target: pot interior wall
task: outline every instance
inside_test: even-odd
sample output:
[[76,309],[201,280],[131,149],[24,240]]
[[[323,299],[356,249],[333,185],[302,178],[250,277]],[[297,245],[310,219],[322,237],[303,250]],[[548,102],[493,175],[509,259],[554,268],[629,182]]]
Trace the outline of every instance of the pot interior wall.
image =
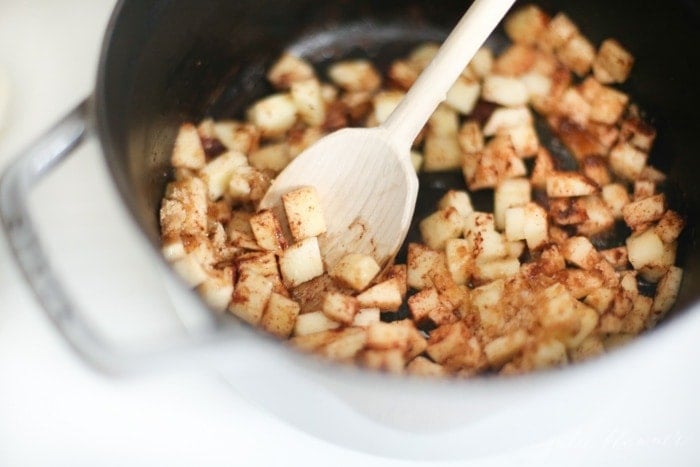
[[[439,40],[456,23],[469,2],[452,0],[356,1],[317,2],[309,0],[205,1],[142,0],[120,2],[105,40],[96,93],[97,123],[109,167],[124,201],[154,246],[158,245],[158,211],[160,196],[169,177],[168,158],[179,122],[199,120],[205,116],[240,117],[247,104],[271,91],[263,75],[271,63],[292,43],[321,65],[330,58],[368,54],[382,62],[424,40]],[[700,189],[694,175],[700,172],[698,149],[700,92],[696,82],[700,72],[700,32],[697,7],[692,0],[665,3],[661,9],[656,0],[628,1],[606,0],[571,2],[545,0],[537,3],[550,13],[565,11],[579,26],[580,30],[596,44],[608,37],[618,38],[637,58],[631,79],[622,87],[645,112],[659,132],[650,163],[669,174],[668,190],[671,205],[688,217],[688,225],[679,245],[679,262],[687,271],[677,309],[686,308],[700,296],[700,253],[698,247],[697,215],[700,211]],[[423,177],[417,216],[434,208],[435,198],[454,177]]]

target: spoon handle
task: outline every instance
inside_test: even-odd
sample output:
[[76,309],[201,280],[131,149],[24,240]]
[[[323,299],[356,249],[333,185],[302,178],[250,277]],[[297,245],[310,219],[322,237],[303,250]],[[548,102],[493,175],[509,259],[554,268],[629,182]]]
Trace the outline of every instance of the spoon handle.
[[431,62],[421,74],[397,107],[382,125],[389,135],[390,139],[398,149],[402,149],[401,154],[408,154],[411,144],[439,104],[446,98],[447,93],[467,65],[513,4],[515,0],[475,0],[445,41]]

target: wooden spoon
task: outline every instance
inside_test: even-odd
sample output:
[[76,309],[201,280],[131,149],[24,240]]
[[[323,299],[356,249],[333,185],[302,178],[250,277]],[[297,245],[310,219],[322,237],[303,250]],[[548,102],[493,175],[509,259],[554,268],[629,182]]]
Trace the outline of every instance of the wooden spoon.
[[445,41],[432,61],[422,73],[397,107],[381,126],[373,128],[346,128],[333,133],[321,139],[295,158],[277,177],[259,205],[259,209],[272,209],[281,219],[285,219],[281,203],[281,195],[303,186],[314,186],[319,194],[327,225],[327,232],[319,237],[319,245],[327,267],[331,267],[347,253],[362,253],[371,255],[380,265],[384,265],[394,257],[406,237],[414,211],[418,188],[418,180],[410,159],[410,151],[413,141],[471,59],[507,12],[515,0],[475,0],[471,6]]

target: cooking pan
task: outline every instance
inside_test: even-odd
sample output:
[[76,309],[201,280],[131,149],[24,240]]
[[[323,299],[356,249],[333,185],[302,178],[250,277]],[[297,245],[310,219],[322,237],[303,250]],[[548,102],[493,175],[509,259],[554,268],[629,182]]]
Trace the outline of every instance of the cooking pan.
[[[615,381],[641,363],[691,323],[697,324],[700,272],[697,220],[700,202],[698,142],[700,93],[696,78],[700,75],[700,9],[693,0],[659,1],[590,0],[586,2],[540,1],[539,5],[551,13],[564,10],[594,44],[614,36],[637,57],[632,76],[623,86],[659,132],[649,163],[669,174],[666,190],[672,207],[687,216],[687,226],[679,244],[679,263],[686,271],[676,307],[661,325],[624,348],[592,362],[515,378],[481,378],[459,381],[416,381],[332,365],[300,354],[229,317],[216,316],[174,276],[159,254],[158,205],[171,174],[167,164],[179,123],[206,118],[241,117],[246,106],[272,90],[264,79],[265,71],[282,51],[291,49],[322,67],[340,57],[369,56],[382,66],[422,41],[443,39],[468,6],[468,1],[390,0],[316,1],[250,0],[125,0],[118,2],[106,33],[94,93],[10,164],[1,181],[0,208],[10,244],[31,288],[68,343],[92,366],[108,373],[205,363],[223,372],[234,388],[282,418],[315,435],[357,449],[394,456],[441,458],[476,456],[493,449],[484,437],[498,436],[509,448],[531,442],[595,412],[615,389]],[[162,269],[186,332],[138,347],[115,343],[96,330],[66,294],[43,252],[26,206],[33,186],[87,137],[98,137],[110,175],[144,242],[151,244],[152,262]],[[422,175],[416,219],[431,211],[444,188],[462,182],[452,174]],[[548,429],[526,430],[512,420],[536,416]],[[583,384],[591,397],[573,403],[565,394]],[[488,41],[496,50],[504,44],[504,34],[498,29]]]

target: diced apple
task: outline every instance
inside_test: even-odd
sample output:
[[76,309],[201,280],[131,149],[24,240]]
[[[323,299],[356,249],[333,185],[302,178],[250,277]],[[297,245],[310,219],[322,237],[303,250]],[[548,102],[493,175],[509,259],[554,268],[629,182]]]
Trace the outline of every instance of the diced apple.
[[676,261],[677,246],[677,242],[663,243],[663,254],[658,258],[642,267],[639,271],[640,276],[649,282],[658,282],[661,278]]
[[507,257],[507,258],[491,260],[482,262],[477,262],[474,267],[474,278],[478,281],[491,281],[516,275],[519,271],[520,267],[520,263],[518,259],[513,257]]
[[585,203],[583,199],[579,197],[568,197],[564,198],[549,198],[549,214],[553,222],[559,225],[578,225],[588,220],[588,216]]
[[497,108],[491,115],[483,127],[483,134],[486,136],[493,136],[500,130],[527,125],[531,125],[533,122],[533,118],[531,112],[526,106],[510,108],[506,107],[502,108]]
[[[607,86],[599,86],[590,101],[591,105],[590,116],[591,120],[605,124],[612,125],[616,123],[623,114],[629,101],[629,96],[617,90]],[[594,78],[590,77],[585,82],[597,82]]]
[[517,155],[510,139],[507,135],[497,135],[488,143],[483,151],[475,155],[467,155],[462,162],[462,171],[468,186],[472,190],[495,187],[500,181],[526,175],[527,170],[522,160]]
[[536,5],[529,4],[519,8],[508,15],[504,21],[504,28],[507,35],[513,42],[534,45],[537,43],[538,38],[546,28],[549,21],[548,15]]
[[406,367],[406,371],[413,376],[426,377],[442,377],[447,374],[445,368],[425,357],[419,356],[410,361]]
[[611,212],[616,219],[621,219],[623,216],[623,208],[631,201],[627,190],[624,185],[618,183],[614,183],[603,186],[601,191],[601,195],[605,203],[609,208]]
[[480,125],[475,120],[467,120],[460,128],[458,134],[458,143],[463,152],[467,154],[476,153],[482,151],[484,147],[484,137]]
[[432,286],[432,281],[429,276],[436,271],[446,271],[447,269],[444,253],[439,252],[417,243],[409,243],[408,247],[407,262],[407,282],[409,287],[420,290],[426,287]]
[[214,135],[228,150],[242,153],[247,155],[257,148],[260,138],[260,130],[253,124],[230,120],[221,120],[214,122],[213,129]]
[[286,338],[290,336],[294,328],[296,320],[299,315],[300,307],[297,302],[280,294],[273,292],[271,295],[266,308],[260,322],[261,327],[272,334],[282,338]]
[[304,186],[296,189],[282,195],[282,201],[289,225],[291,233],[295,240],[302,240],[322,234],[326,231],[326,225],[322,208],[316,189],[311,186]]
[[638,179],[649,180],[655,183],[663,183],[667,178],[666,174],[655,168],[651,166],[647,165],[642,170]]
[[432,275],[432,279],[438,292],[441,303],[450,311],[458,315],[465,311],[462,307],[464,306],[468,307],[469,301],[470,289],[465,285],[456,285],[449,274]]
[[494,60],[493,54],[490,48],[486,47],[481,47],[476,53],[470,62],[469,67],[478,77],[483,78],[491,72]]
[[650,180],[641,179],[634,181],[633,192],[633,197],[635,201],[652,196],[656,193],[656,183]]
[[527,89],[530,101],[539,98],[545,98],[550,95],[553,85],[552,79],[548,75],[535,71],[531,71],[520,76],[520,79]]
[[611,309],[616,293],[615,289],[601,287],[594,290],[585,297],[584,303],[597,311],[599,315],[602,315]]
[[335,62],[328,70],[328,75],[334,84],[347,91],[366,91],[371,92],[377,90],[381,84],[381,78],[375,67],[369,60],[362,59]]
[[478,81],[469,80],[460,76],[449,90],[446,97],[445,103],[463,115],[469,115],[473,110],[480,96],[481,86]]
[[634,335],[638,334],[644,330],[652,310],[653,304],[653,298],[642,295],[634,296],[632,308],[622,320],[621,332],[628,333]]
[[450,207],[439,210],[428,216],[420,222],[419,227],[423,241],[429,247],[436,250],[443,250],[448,239],[455,238],[459,238],[464,230],[465,220],[455,208]]
[[576,300],[562,284],[557,283],[544,290],[541,294],[541,299],[542,307],[538,309],[540,323],[547,330],[565,335],[570,335],[578,331],[579,325],[579,306],[585,306]]
[[379,308],[360,308],[353,318],[352,326],[357,327],[367,327],[372,323],[380,321],[380,312]]
[[593,73],[598,80],[603,83],[622,83],[628,78],[635,58],[615,39],[607,39],[601,43],[593,63]]
[[323,312],[319,311],[309,313],[301,314],[297,317],[293,331],[294,336],[304,336],[330,330],[339,328],[341,325],[340,323],[327,317]]
[[585,339],[575,348],[569,350],[569,355],[572,362],[580,362],[594,358],[604,353],[605,349],[604,345],[599,336],[591,335]]
[[519,259],[523,254],[525,250],[526,246],[525,241],[508,241],[506,246],[507,250],[507,257],[512,258]]
[[250,219],[254,213],[238,209],[231,212],[231,217],[229,221],[226,226],[226,232],[230,235],[232,231],[235,231],[252,236],[252,230],[250,224]]
[[328,317],[343,324],[348,325],[353,322],[354,316],[360,308],[359,303],[357,298],[341,293],[332,291],[325,294],[322,306],[322,312]]
[[352,361],[365,346],[367,339],[367,332],[363,329],[349,327],[334,333],[334,337],[319,350],[321,355],[332,360],[344,362],[348,361]]
[[420,45],[413,49],[409,55],[409,61],[413,67],[415,67],[420,73],[430,63],[436,54],[439,48],[439,44],[432,42],[428,42]]
[[207,272],[198,259],[196,253],[190,253],[185,256],[174,261],[171,265],[175,272],[191,287],[196,287],[206,281],[209,277]]
[[587,237],[575,236],[576,237],[571,237],[564,242],[561,250],[564,257],[567,261],[583,269],[589,270],[595,268],[601,258],[594,246]]
[[419,75],[419,71],[406,60],[394,60],[391,64],[387,72],[387,76],[391,84],[398,87],[403,90],[408,90],[416,80]]
[[180,127],[174,143],[171,159],[171,164],[175,167],[180,168],[199,169],[205,166],[205,153],[196,127],[190,123],[183,123]]
[[[350,91],[341,95],[340,102],[343,106],[342,109],[350,119],[350,121],[360,121],[364,120],[368,121],[375,116],[372,110],[372,92],[363,90],[358,91]],[[375,124],[370,125],[368,122],[367,126],[372,126]]]
[[326,116],[326,110],[325,103],[322,96],[321,85],[317,79],[313,78],[302,81],[296,81],[291,84],[290,93],[299,115],[302,121],[310,126],[321,126],[325,120]]
[[538,41],[538,45],[546,51],[555,51],[561,47],[573,37],[579,33],[578,27],[573,22],[565,13],[559,11],[549,22],[546,29],[542,32]]
[[391,348],[393,349],[382,350],[368,349],[359,353],[357,358],[360,364],[370,369],[378,371],[385,371],[389,373],[396,374],[403,373],[406,363],[406,358],[402,349]]
[[378,283],[390,280],[396,280],[401,295],[404,299],[408,290],[407,281],[407,268],[406,264],[395,264],[386,268],[374,279],[374,283]]
[[560,340],[553,338],[541,340],[524,351],[523,357],[527,363],[533,370],[537,370],[559,366],[568,363],[568,355],[566,346]]
[[584,157],[579,162],[582,174],[593,182],[599,187],[601,187],[609,184],[613,181],[611,175],[607,161],[604,157],[600,156],[589,155]]
[[331,277],[343,284],[359,292],[365,289],[379,272],[381,268],[371,256],[357,253],[352,253],[345,256],[335,265],[330,273]]
[[561,47],[557,49],[556,55],[563,64],[573,71],[579,76],[585,76],[590,70],[596,53],[595,48],[589,40],[580,34],[576,34],[564,43]]
[[494,219],[496,229],[503,230],[505,226],[506,209],[516,206],[521,206],[531,201],[531,188],[529,180],[525,178],[514,178],[502,181],[496,186],[494,193]]
[[301,335],[295,335],[289,339],[291,345],[300,350],[307,352],[320,352],[328,344],[334,341],[338,335],[338,331],[333,329]]
[[659,220],[663,216],[666,209],[666,202],[664,194],[659,194],[634,201],[625,205],[622,210],[623,217],[627,225],[634,229],[645,224]]
[[[375,349],[387,349],[396,348],[404,350],[407,349],[411,332],[411,328],[403,322],[399,321],[388,323],[379,321],[371,324],[367,327],[367,339],[366,344],[368,348]],[[408,320],[405,322],[411,324]]]
[[[588,270],[572,268],[568,268],[559,272],[557,277],[575,299],[581,299],[585,297],[593,291],[605,285],[602,272],[597,269],[601,262],[596,267]],[[610,272],[615,276],[615,272],[609,264],[605,263],[610,268]]]
[[456,135],[459,129],[459,116],[456,111],[447,105],[442,104],[438,106],[430,117],[427,123],[431,134],[435,136],[452,136]]
[[591,111],[591,105],[582,95],[577,89],[572,87],[565,90],[563,94],[556,102],[556,112],[561,115],[565,116],[569,120],[574,122],[584,128],[588,123]]
[[239,274],[252,274],[262,276],[273,283],[273,290],[279,293],[286,294],[286,290],[283,285],[281,280],[276,257],[274,252],[251,252],[236,257],[236,263]]
[[682,282],[683,272],[681,268],[673,266],[668,271],[659,281],[653,303],[649,324],[654,324],[670,310],[675,302]]
[[600,251],[601,256],[617,270],[625,270],[628,266],[628,257],[626,245],[617,247],[601,250]]
[[289,53],[284,53],[275,63],[270,69],[267,74],[267,78],[277,89],[284,90],[288,89],[293,83],[310,79],[315,77],[315,73],[312,66],[303,59]]
[[541,250],[539,259],[536,267],[542,272],[548,275],[552,275],[565,269],[566,265],[565,260],[561,252],[561,249],[559,245],[555,243],[550,243]]
[[663,243],[659,237],[654,231],[654,229],[649,229],[643,233],[629,237],[626,241],[629,261],[635,269],[640,269],[647,265],[652,263],[662,257],[664,253],[664,247]]
[[171,182],[167,185],[164,200],[159,211],[161,227],[163,236],[187,234],[194,236],[200,236],[205,234],[207,225],[207,189],[205,184],[201,179],[194,177],[188,179]]
[[466,236],[470,250],[477,261],[485,261],[502,258],[507,256],[506,242],[502,234],[492,229],[484,229],[486,230],[473,231],[469,232]]
[[255,237],[257,243],[264,249],[270,251],[279,251],[287,247],[287,243],[281,225],[277,218],[271,210],[264,210],[250,217],[251,229]]
[[529,158],[535,156],[540,146],[539,140],[537,134],[533,125],[528,124],[501,130],[500,132],[507,134],[510,139],[517,156],[521,158]]
[[269,144],[251,152],[248,158],[249,164],[259,170],[269,170],[275,172],[280,172],[287,166],[291,159],[290,145],[286,142]]
[[403,300],[401,292],[401,286],[397,278],[392,278],[376,284],[356,296],[361,308],[378,308],[382,311],[397,311]]
[[471,277],[473,266],[473,259],[470,248],[470,243],[465,239],[451,239],[446,242],[445,249],[446,260],[448,269],[454,282],[459,285],[466,285]]
[[324,271],[319,245],[316,237],[309,237],[290,246],[281,253],[279,260],[279,265],[284,283],[289,288],[295,287],[314,278],[322,275]]
[[431,287],[424,289],[408,298],[408,305],[413,321],[420,326],[428,322],[439,325],[455,321],[457,318],[442,302],[436,289]]
[[524,234],[527,245],[530,250],[535,250],[545,245],[548,240],[548,224],[546,211],[536,203],[530,202],[525,205],[524,210],[525,219]]
[[614,225],[615,219],[611,211],[601,198],[597,195],[592,195],[581,198],[586,212],[587,220],[577,226],[577,232],[582,235],[594,235],[610,230]]
[[494,64],[493,70],[495,74],[519,77],[530,70],[536,61],[537,53],[536,49],[527,45],[519,43],[514,43],[499,55]]
[[431,359],[439,363],[445,362],[452,357],[465,351],[469,345],[469,341],[472,336],[467,327],[461,320],[457,322],[448,324],[441,326],[432,332],[428,341],[426,352]]
[[536,188],[542,189],[546,188],[547,179],[555,172],[555,162],[550,152],[545,147],[541,146],[538,150],[536,155],[535,164],[530,179],[532,186]]
[[528,338],[527,332],[523,329],[519,329],[510,334],[496,338],[484,346],[484,352],[489,363],[494,368],[498,368],[515,356],[523,347],[526,343]]
[[620,137],[622,141],[627,141],[635,147],[642,151],[647,152],[651,150],[654,141],[656,137],[656,129],[638,117],[633,117],[623,120],[620,130]]
[[655,227],[655,232],[664,243],[670,243],[675,241],[679,236],[685,224],[685,220],[675,211],[668,209],[663,215]]
[[293,126],[297,119],[297,107],[294,101],[290,95],[286,94],[274,94],[258,101],[249,109],[248,116],[249,120],[260,129],[263,136],[269,138],[275,138],[283,135]]
[[410,151],[411,162],[413,167],[416,172],[419,172],[422,167],[423,162],[424,160],[424,156],[419,152],[415,150]]
[[459,168],[462,162],[462,154],[456,134],[448,135],[438,135],[429,130],[426,135],[423,150],[423,157],[422,170],[429,172],[449,170]]
[[461,216],[465,218],[474,211],[469,194],[463,190],[448,190],[438,202],[438,209],[445,209],[449,207],[454,208],[459,214]]
[[229,182],[228,189],[228,193],[234,201],[251,201],[256,202],[260,200],[268,190],[271,182],[269,176],[262,172],[250,166],[241,166],[234,169]]
[[273,283],[262,276],[256,274],[244,273],[240,273],[234,289],[233,296],[228,308],[236,316],[253,325],[259,324],[265,310],[272,294]]
[[500,279],[501,280],[495,280],[486,284],[473,289],[471,295],[471,305],[474,310],[479,313],[492,310],[497,312],[498,305],[504,293],[504,280]]
[[207,305],[218,312],[222,312],[226,310],[232,298],[234,288],[233,279],[233,272],[232,268],[227,268],[222,270],[218,270],[209,273],[207,278],[197,287],[197,291]]
[[389,90],[387,91],[381,91],[374,96],[372,101],[373,103],[374,113],[376,120],[379,124],[383,123],[398,105],[400,101],[404,98],[405,94],[404,92],[396,90]]
[[484,78],[481,97],[485,100],[491,102],[508,107],[516,107],[524,105],[529,101],[529,93],[527,88],[518,78],[499,75],[491,74]]
[[161,239],[161,253],[168,262],[173,262],[186,256],[187,252],[180,236],[176,234],[175,235],[163,236]]
[[640,150],[636,148],[629,143],[623,142],[613,147],[610,153],[610,164],[611,168],[615,173],[624,178],[632,181],[638,178],[642,172],[646,164],[648,155]]

